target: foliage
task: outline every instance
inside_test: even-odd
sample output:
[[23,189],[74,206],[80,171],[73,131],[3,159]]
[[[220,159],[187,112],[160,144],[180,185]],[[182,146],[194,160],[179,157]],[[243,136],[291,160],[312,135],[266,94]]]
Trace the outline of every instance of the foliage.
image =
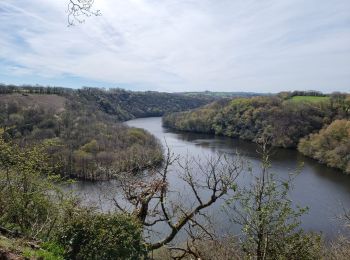
[[64,258],[64,248],[56,243],[52,242],[44,242],[46,243],[42,243],[41,248],[35,250],[31,248],[25,248],[23,251],[22,255],[27,258],[30,259],[35,259],[56,260],[63,260]]
[[167,127],[173,128],[178,130],[194,132],[203,133],[216,133],[215,128],[214,130],[213,123],[215,118],[220,110],[224,108],[229,102],[228,100],[221,100],[191,111],[185,112],[172,113],[168,114],[163,117],[163,125]]
[[17,230],[25,235],[36,236],[49,233],[56,220],[55,216],[58,210],[57,205],[54,200],[58,201],[59,194],[53,183],[58,180],[57,176],[51,174],[51,167],[48,166],[46,157],[43,152],[44,148],[39,145],[30,149],[21,148],[14,143],[7,143],[0,139],[0,224],[9,228]]
[[65,259],[141,259],[146,253],[146,249],[142,237],[142,230],[138,222],[126,215],[116,214],[107,214],[97,213],[87,209],[75,210],[73,208],[71,213],[67,214],[57,234],[57,240],[65,248]]
[[30,239],[16,238],[18,239],[12,238],[8,238],[0,235],[0,259],[16,259],[20,260],[25,259],[34,259],[57,260],[63,260],[63,248],[60,246],[52,242],[45,242],[41,244],[40,248],[32,248],[36,241],[31,241]]
[[308,156],[328,165],[329,166],[338,168],[349,174],[350,174],[350,120],[336,120],[328,126],[324,128],[318,133],[312,134],[308,137],[301,140],[298,147],[299,151]]
[[305,234],[300,227],[300,216],[306,212],[308,208],[303,208],[297,207],[293,209],[291,201],[288,197],[288,193],[292,184],[291,179],[285,180],[278,180],[274,174],[269,172],[270,165],[268,153],[264,144],[262,151],[262,160],[261,173],[253,176],[253,182],[249,187],[233,188],[237,193],[228,204],[234,210],[230,217],[233,222],[242,226],[242,249],[249,259],[317,259],[322,258],[321,249],[320,237],[312,234]]

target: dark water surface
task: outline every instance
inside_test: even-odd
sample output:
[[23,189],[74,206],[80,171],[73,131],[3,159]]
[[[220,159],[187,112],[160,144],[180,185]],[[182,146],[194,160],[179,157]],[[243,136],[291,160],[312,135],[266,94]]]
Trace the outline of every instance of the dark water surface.
[[[294,204],[311,207],[309,213],[302,217],[302,227],[310,231],[322,232],[326,238],[333,238],[344,231],[342,222],[337,217],[342,213],[344,208],[350,208],[350,176],[343,175],[339,170],[332,169],[320,164],[313,160],[303,156],[295,150],[283,149],[275,149],[272,158],[272,171],[283,178],[295,170],[302,161],[304,165],[301,173],[295,178],[293,191],[290,193]],[[171,150],[176,154],[203,157],[217,154],[222,152],[226,153],[233,154],[237,151],[244,159],[249,160],[253,168],[258,170],[259,164],[259,158],[256,151],[257,146],[253,143],[231,138],[202,134],[175,132],[162,127],[160,116],[153,118],[144,118],[127,121],[126,125],[145,129],[155,136],[160,139],[163,144],[167,143]],[[100,205],[103,210],[109,210],[113,208],[112,202],[107,199],[111,192],[111,188],[117,185],[115,181],[99,182],[79,182],[72,185],[71,188],[82,196],[86,203],[96,203]],[[231,231],[236,232],[238,227],[229,222],[227,217],[227,213],[223,212],[220,202],[207,211],[214,217],[219,227],[226,232]],[[170,183],[172,188],[181,192],[183,187],[177,176],[170,176]],[[252,177],[246,176],[243,171],[237,183],[245,183]]]

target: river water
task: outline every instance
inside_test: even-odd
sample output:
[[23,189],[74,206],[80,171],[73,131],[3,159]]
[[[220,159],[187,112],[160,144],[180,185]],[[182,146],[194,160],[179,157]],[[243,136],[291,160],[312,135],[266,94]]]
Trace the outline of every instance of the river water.
[[[305,230],[310,231],[321,232],[328,239],[334,238],[340,233],[345,232],[342,221],[338,218],[343,212],[344,208],[350,209],[350,177],[343,174],[339,171],[320,164],[315,161],[304,156],[295,150],[287,149],[275,149],[272,154],[272,171],[282,178],[287,176],[297,168],[300,163],[304,164],[300,174],[296,176],[290,196],[294,204],[310,208],[309,213],[301,218],[302,226]],[[198,157],[205,157],[219,153],[225,153],[233,155],[237,152],[241,155],[243,159],[249,161],[254,170],[258,170],[260,164],[257,152],[257,146],[253,143],[241,140],[224,137],[203,134],[176,132],[162,127],[161,117],[155,117],[153,118],[144,118],[127,121],[126,124],[133,127],[142,128],[148,131],[159,139],[163,145],[167,145],[174,153],[183,156],[188,155]],[[106,211],[114,209],[113,204],[108,198],[111,193],[112,188],[117,185],[115,181],[109,181],[105,182],[78,182],[69,187],[80,195],[85,203],[99,205],[102,210]],[[206,212],[212,216],[219,227],[226,232],[237,232],[238,227],[233,224],[228,220],[227,213],[222,210],[222,203],[220,202]],[[183,188],[179,183],[179,178],[174,176],[170,178],[170,185],[181,194]],[[243,171],[238,180],[238,184],[247,182],[250,178],[247,173]]]

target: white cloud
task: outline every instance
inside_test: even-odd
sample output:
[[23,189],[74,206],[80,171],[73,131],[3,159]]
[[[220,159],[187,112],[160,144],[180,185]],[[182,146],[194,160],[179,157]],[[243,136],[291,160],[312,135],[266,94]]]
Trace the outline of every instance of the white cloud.
[[[41,77],[63,77],[68,74],[96,81],[144,86],[157,90],[170,91],[197,90],[250,91],[270,91],[274,92],[287,89],[318,89],[328,92],[334,90],[350,91],[350,2],[346,0],[327,1],[323,0],[315,1],[291,0],[287,1],[225,0],[96,0],[96,8],[101,9],[103,16],[87,18],[86,23],[73,27],[66,27],[66,0],[31,0],[30,5],[24,0],[0,1],[0,59],[26,72]],[[17,70],[8,70],[14,72],[13,77],[19,76]]]

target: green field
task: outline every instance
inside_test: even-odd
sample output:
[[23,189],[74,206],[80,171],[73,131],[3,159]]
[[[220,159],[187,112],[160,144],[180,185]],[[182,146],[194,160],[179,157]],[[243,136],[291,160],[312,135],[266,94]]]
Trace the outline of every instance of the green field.
[[311,96],[293,96],[291,99],[291,101],[296,102],[310,102],[314,103],[323,102],[329,101],[329,97]]

